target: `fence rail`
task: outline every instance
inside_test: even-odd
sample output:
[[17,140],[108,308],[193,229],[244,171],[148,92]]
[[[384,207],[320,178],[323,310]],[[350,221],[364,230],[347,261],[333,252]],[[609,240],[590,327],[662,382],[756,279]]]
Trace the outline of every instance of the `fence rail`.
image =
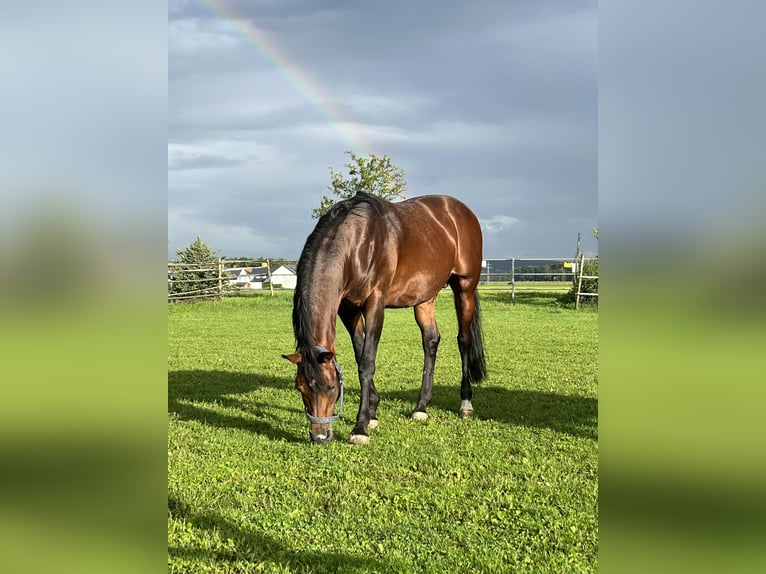
[[[577,281],[576,297],[575,302],[575,309],[579,309],[581,297],[593,297],[598,298],[598,275],[584,275],[585,267],[585,259],[583,254],[580,258],[579,270],[580,270]],[[595,279],[595,287],[594,291],[588,290],[583,291],[583,280],[590,280],[592,286]]]
[[[598,276],[582,274],[589,262],[597,261],[597,257],[586,257],[582,254],[576,257],[555,257],[495,259],[484,259],[480,279],[480,287],[484,290],[510,290],[513,301],[519,291],[556,291],[564,293],[575,287],[576,304],[579,308],[581,297],[598,297]],[[260,265],[254,260],[222,260],[193,263],[168,262],[168,302],[206,298],[220,298],[245,291],[256,291],[268,288],[273,295],[275,284],[268,259]],[[252,266],[238,266],[247,262]],[[287,262],[295,267],[298,262]]]
[[[576,257],[555,257],[492,259],[485,260],[481,276],[481,283],[484,289],[506,289],[510,286],[512,300],[515,300],[516,292],[531,291],[537,292],[544,291],[565,292],[575,287],[575,304],[579,307],[579,296],[597,296],[597,276],[586,276],[581,274],[587,263],[597,261],[597,257],[586,257],[581,254]],[[595,280],[583,284],[581,279],[591,279]]]
[[260,264],[254,259],[236,260],[220,258],[214,261],[194,262],[182,262],[168,261],[167,267],[168,277],[168,302],[209,298],[219,298],[245,290],[254,290],[261,289],[266,284],[273,294],[273,286],[269,259]]

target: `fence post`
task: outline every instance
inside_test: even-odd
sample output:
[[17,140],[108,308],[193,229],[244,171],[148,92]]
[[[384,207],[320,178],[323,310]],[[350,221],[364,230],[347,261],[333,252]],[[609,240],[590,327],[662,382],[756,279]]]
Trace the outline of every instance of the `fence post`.
[[584,253],[582,253],[580,257],[580,262],[578,266],[578,280],[576,296],[576,301],[575,310],[579,309],[582,281],[584,262]]
[[512,302],[515,303],[515,258],[512,258],[511,280]]
[[218,295],[220,301],[223,297],[223,259],[219,257],[218,262]]

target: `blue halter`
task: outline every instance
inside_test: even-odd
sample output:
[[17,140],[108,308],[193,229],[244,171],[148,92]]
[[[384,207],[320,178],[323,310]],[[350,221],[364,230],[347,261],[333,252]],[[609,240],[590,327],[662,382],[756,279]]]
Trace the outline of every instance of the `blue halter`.
[[[314,424],[325,424],[332,423],[338,420],[343,409],[344,393],[343,376],[341,368],[333,354],[333,361],[338,377],[340,388],[339,404],[338,405],[337,413],[329,417],[315,417],[309,413],[307,407],[304,406],[306,416],[309,421]],[[322,353],[330,352],[329,350],[321,346],[314,346],[315,350]]]

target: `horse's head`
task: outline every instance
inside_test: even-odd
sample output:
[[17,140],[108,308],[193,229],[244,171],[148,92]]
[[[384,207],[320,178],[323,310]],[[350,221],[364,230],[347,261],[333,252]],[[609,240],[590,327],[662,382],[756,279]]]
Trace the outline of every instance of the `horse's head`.
[[[297,366],[295,382],[295,388],[301,393],[305,409],[305,413],[310,423],[309,434],[312,441],[317,444],[329,444],[333,439],[332,423],[338,419],[343,405],[343,375],[333,353],[322,347],[315,347],[315,355],[317,362],[318,370],[313,369],[304,356],[299,353],[281,356]],[[334,415],[334,407],[339,402],[338,413]]]

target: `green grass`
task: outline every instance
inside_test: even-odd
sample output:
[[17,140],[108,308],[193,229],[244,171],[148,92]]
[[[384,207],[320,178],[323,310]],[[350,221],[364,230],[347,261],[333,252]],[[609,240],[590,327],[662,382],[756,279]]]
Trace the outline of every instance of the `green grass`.
[[356,416],[359,389],[351,346],[345,331],[339,330],[338,355],[347,379],[346,408],[334,428],[337,440],[326,448],[310,445],[299,393],[293,389],[294,368],[279,355],[293,350],[290,292],[169,306],[168,552],[170,572],[595,572],[597,568],[597,312],[561,307],[553,293],[510,303],[510,292],[482,292],[482,307],[490,377],[474,388],[474,420],[458,419],[460,362],[456,342],[456,322],[449,292],[439,296],[437,317],[442,335],[429,420],[422,424],[408,419],[419,393],[422,359],[419,333],[410,310],[389,310],[380,346],[376,382],[382,398],[378,413],[380,424],[365,447],[346,444]]
[[[560,293],[568,291],[572,286],[571,280],[565,281],[537,281],[517,280],[515,283],[515,288],[517,291],[554,291]],[[510,291],[511,285],[509,281],[505,280],[503,281],[492,281],[489,283],[481,283],[479,287],[480,291],[489,290],[505,290]]]

